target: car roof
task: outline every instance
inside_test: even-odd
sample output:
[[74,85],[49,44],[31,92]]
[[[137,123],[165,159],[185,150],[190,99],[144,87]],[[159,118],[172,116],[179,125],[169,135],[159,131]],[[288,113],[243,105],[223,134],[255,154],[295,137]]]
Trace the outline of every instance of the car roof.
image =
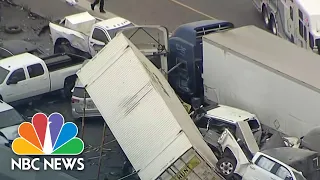
[[235,123],[241,121],[248,120],[246,119],[251,118],[255,115],[246,111],[232,107],[223,105],[220,105],[215,108],[208,111],[207,110],[207,114],[208,116],[217,118],[229,120],[230,122]]
[[9,51],[13,54],[15,55],[27,52],[29,52],[37,50],[38,48],[37,46],[29,42],[22,40],[7,40],[0,43],[0,47],[1,47]]
[[43,60],[36,56],[29,53],[24,53],[17,55],[6,58],[0,60],[0,66],[8,70],[14,70],[19,68],[22,67],[32,64],[41,63],[39,62],[43,61]]
[[0,112],[1,112],[9,110],[14,108],[13,107],[6,103],[0,100]]
[[133,23],[130,22],[130,21],[120,17],[116,17],[108,19],[96,23],[96,27],[97,26],[101,27],[107,30],[110,30],[120,28],[126,26]]
[[79,78],[77,78],[75,83],[75,87],[78,88],[84,88],[84,86],[81,82]]

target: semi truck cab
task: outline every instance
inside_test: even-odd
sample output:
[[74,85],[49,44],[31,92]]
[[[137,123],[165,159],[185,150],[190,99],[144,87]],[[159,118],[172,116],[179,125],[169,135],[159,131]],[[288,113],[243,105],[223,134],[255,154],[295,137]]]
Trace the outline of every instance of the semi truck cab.
[[226,21],[218,20],[205,20],[184,24],[177,28],[169,39],[169,47],[170,51],[168,65],[168,69],[171,69],[168,75],[168,80],[171,85],[176,92],[181,98],[185,102],[191,104],[191,97],[199,97],[203,100],[203,83],[202,74],[203,70],[202,65],[203,60],[202,45],[202,36],[212,33],[216,32],[230,29],[235,26],[231,23]]

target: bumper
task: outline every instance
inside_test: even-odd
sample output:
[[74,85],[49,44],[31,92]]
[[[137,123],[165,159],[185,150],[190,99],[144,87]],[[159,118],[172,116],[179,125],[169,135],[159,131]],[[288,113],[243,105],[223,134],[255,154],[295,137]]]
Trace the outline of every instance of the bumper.
[[[99,111],[97,110],[86,110],[85,115],[85,117],[101,117],[101,115]],[[82,118],[84,114],[83,111],[78,111],[74,108],[72,108],[72,115],[74,119]]]

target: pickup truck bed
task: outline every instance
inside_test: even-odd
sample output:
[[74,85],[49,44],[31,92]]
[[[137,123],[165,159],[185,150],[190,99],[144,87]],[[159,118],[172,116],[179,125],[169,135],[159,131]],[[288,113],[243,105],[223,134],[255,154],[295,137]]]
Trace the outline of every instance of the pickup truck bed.
[[47,67],[50,73],[51,72],[64,68],[70,67],[76,65],[82,64],[83,63],[85,59],[84,57],[80,57],[76,55],[68,54],[55,54],[50,56],[44,57],[42,57],[43,60],[47,66]]

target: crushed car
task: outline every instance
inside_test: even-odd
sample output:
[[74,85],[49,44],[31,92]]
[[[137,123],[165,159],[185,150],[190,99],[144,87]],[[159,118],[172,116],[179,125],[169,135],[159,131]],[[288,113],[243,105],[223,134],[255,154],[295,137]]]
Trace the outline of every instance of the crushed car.
[[0,59],[8,58],[9,57],[20,54],[25,53],[29,53],[38,56],[43,56],[44,54],[44,52],[37,46],[29,42],[22,40],[8,40],[0,42]]

